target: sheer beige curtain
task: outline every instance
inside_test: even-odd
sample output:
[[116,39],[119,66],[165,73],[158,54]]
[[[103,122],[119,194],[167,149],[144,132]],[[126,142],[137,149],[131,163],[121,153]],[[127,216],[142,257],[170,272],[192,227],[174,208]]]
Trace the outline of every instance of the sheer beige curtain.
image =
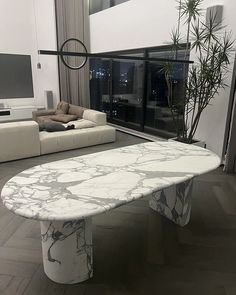
[[[89,0],[55,0],[55,4],[57,25],[58,51],[64,41],[70,38],[75,38],[81,40],[85,45],[89,53],[90,52],[89,21]],[[71,70],[64,65],[59,58],[59,66],[60,86],[61,100],[64,100],[76,105],[80,105],[85,107],[89,107],[90,103],[89,80],[89,60],[81,70]],[[70,42],[68,46],[64,48],[64,50],[73,51],[79,51],[83,49],[74,42]],[[67,62],[73,65],[79,64],[77,58],[71,57],[67,58]]]

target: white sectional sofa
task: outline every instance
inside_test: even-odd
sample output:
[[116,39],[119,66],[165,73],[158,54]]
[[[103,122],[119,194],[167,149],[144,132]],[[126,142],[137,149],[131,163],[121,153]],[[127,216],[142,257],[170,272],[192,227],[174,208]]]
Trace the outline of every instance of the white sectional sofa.
[[21,122],[0,123],[0,162],[1,162],[23,158],[31,157],[40,155],[40,146],[39,131],[38,124],[33,121],[23,121]]
[[87,128],[67,130],[65,131],[50,132],[44,131],[39,132],[39,126],[37,122],[33,121],[28,121],[5,123],[0,123],[0,162],[8,161],[51,153],[73,149],[89,146],[111,142],[115,141],[115,128],[106,125],[106,114],[93,110],[87,109],[83,111],[82,118],[78,119],[78,121],[82,121],[91,122],[93,127]]
[[40,143],[40,153],[45,154],[79,148],[89,146],[106,143],[115,141],[115,132],[114,128],[106,125],[102,126],[98,126],[89,128],[81,129],[76,129],[59,132],[48,132],[44,131],[39,133]]

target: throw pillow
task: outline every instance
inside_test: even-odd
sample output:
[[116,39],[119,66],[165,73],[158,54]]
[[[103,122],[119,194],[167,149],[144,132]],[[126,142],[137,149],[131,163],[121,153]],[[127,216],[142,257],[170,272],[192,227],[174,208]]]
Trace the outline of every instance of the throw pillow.
[[45,124],[44,122],[44,127],[45,131],[49,132],[64,131],[66,130],[65,126],[62,125],[62,124],[55,122],[46,122]]
[[81,118],[83,117],[83,113],[86,108],[83,107],[70,104],[69,107],[68,114],[75,115],[78,117],[76,118]]
[[38,123],[39,131],[40,132],[44,130],[45,130],[45,124],[43,123]]
[[58,103],[56,112],[54,113],[59,114],[67,114],[69,109],[69,103],[68,103],[64,101],[60,101],[62,102]]
[[67,123],[69,122],[77,119],[77,116],[75,115],[62,114],[58,114],[58,115],[53,116],[52,115],[51,120],[58,122]]

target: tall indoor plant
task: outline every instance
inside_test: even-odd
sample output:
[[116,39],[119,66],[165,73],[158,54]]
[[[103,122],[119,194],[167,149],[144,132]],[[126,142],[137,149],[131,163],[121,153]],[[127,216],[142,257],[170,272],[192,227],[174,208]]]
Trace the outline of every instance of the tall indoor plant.
[[[184,96],[177,105],[173,96],[172,67],[170,63],[165,69],[165,75],[168,88],[168,101],[172,116],[176,126],[177,140],[187,143],[192,143],[200,120],[201,115],[205,108],[209,105],[211,101],[218,93],[220,89],[226,87],[225,80],[228,69],[229,71],[230,55],[233,45],[231,37],[231,32],[228,33],[221,23],[217,22],[217,16],[210,13],[209,19],[207,23],[201,21],[201,5],[204,0],[178,0],[178,6],[179,18],[177,30],[172,31],[172,35],[173,47],[175,51],[175,57],[178,58],[178,51],[180,42],[186,42],[186,46],[185,50],[184,59],[187,60],[191,49],[196,57],[194,64],[189,65],[184,63],[183,67],[184,87]],[[180,25],[184,23],[186,26],[186,34],[185,39],[181,38],[180,33]],[[181,115],[183,124],[178,124],[178,119]]]

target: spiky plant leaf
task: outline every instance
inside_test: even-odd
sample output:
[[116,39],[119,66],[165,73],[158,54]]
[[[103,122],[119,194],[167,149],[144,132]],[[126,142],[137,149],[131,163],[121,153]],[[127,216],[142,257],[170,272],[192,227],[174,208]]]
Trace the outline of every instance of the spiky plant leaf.
[[181,18],[184,18],[186,23],[191,22],[192,18],[194,20],[196,20],[196,18],[200,16],[202,10],[200,7],[200,6],[203,1],[204,0],[180,0],[179,1],[178,0],[179,6]]
[[[229,67],[230,59],[234,43],[231,33],[222,32],[225,27],[220,23],[217,22],[217,16],[211,12],[208,23],[202,23],[199,18],[201,11],[201,5],[204,0],[178,0],[179,20],[178,25],[178,29],[172,31],[172,36],[173,48],[176,48],[180,41],[178,32],[181,18],[187,23],[186,40],[186,46],[185,59],[187,60],[188,56],[187,54],[190,49],[194,49],[197,55],[197,62],[189,67],[188,75],[184,76],[184,80],[185,97],[181,100],[176,102],[173,96],[172,70],[170,68],[166,69],[166,76],[168,87],[168,101],[173,117],[174,122],[177,114],[183,112],[184,123],[181,130],[177,130],[177,134],[182,136],[186,142],[190,143],[196,131],[202,113],[207,106],[210,105],[212,99],[218,94],[220,89],[227,87],[225,81]],[[188,66],[183,65],[184,73],[187,74]],[[188,43],[192,40],[191,48]]]
[[204,41],[205,32],[205,28],[200,25],[200,21],[199,20],[193,24],[192,25],[191,29],[192,39],[192,43],[191,47],[193,50],[194,48],[197,53],[197,51],[201,52],[204,47],[205,42]]

